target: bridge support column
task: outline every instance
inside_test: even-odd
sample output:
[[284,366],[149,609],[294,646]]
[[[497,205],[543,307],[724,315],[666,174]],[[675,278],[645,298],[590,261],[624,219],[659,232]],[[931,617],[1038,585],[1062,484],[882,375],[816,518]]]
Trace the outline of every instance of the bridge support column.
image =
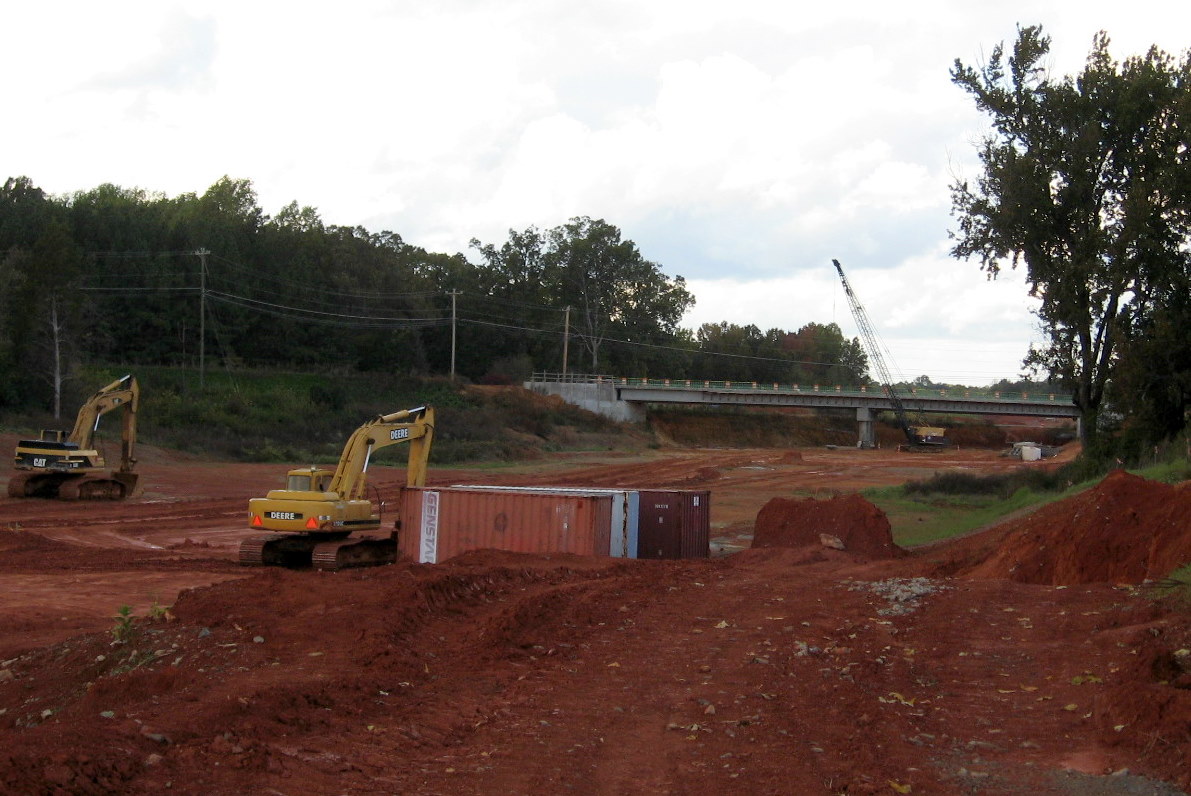
[[874,419],[872,410],[862,407],[856,410],[859,432],[857,447],[864,449],[871,449],[876,447]]

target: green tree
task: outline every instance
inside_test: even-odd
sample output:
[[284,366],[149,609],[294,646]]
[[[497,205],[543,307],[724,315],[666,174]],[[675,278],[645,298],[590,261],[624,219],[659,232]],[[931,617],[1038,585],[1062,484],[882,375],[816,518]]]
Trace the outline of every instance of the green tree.
[[1121,337],[1152,309],[1153,287],[1171,269],[1185,268],[1189,223],[1186,195],[1188,160],[1187,102],[1191,84],[1191,56],[1179,62],[1157,49],[1119,64],[1110,58],[1106,33],[1097,34],[1083,71],[1077,77],[1051,78],[1044,63],[1051,43],[1039,27],[1020,28],[1010,57],[999,44],[979,71],[956,61],[951,77],[991,118],[993,130],[978,150],[984,172],[974,185],[962,179],[952,185],[953,213],[959,221],[952,254],[960,258],[980,257],[982,268],[994,278],[1004,264],[1025,264],[1031,292],[1042,300],[1037,313],[1049,342],[1027,355],[1024,365],[1041,370],[1075,392],[1084,443],[1095,443],[1099,417]]
[[656,344],[659,339],[674,339],[681,317],[694,302],[681,276],[670,278],[664,275],[657,264],[646,260],[632,241],[622,239],[620,230],[604,221],[578,217],[548,233],[543,275],[547,292],[555,304],[573,307],[574,333],[588,354],[591,371],[598,372],[603,365],[600,351],[608,337],[646,345]]
[[695,378],[738,381],[750,381],[754,379],[755,358],[766,340],[758,326],[750,324],[746,326],[721,321],[717,323],[703,323],[695,333],[695,339],[700,349],[693,374]]
[[847,339],[836,323],[822,324],[812,322],[806,324],[794,333],[787,335],[782,347],[792,356],[797,368],[792,380],[834,384],[859,385],[868,381],[868,358],[858,338]]
[[1108,391],[1109,403],[1114,409],[1127,415],[1129,420],[1125,427],[1122,442],[1125,456],[1140,456],[1154,443],[1174,437],[1187,426],[1191,412],[1191,337],[1187,334],[1191,325],[1191,284],[1186,284],[1152,312],[1125,331],[1114,375]]

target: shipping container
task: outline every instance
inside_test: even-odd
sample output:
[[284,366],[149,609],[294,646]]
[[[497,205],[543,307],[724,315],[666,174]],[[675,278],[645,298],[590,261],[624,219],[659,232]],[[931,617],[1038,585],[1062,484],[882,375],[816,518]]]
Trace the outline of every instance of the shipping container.
[[709,558],[710,525],[710,492],[706,490],[640,490],[637,557],[655,559]]
[[610,544],[608,554],[614,557],[637,558],[638,534],[639,491],[602,488],[533,486],[529,487],[484,485],[457,485],[452,488],[493,491],[574,495],[607,495],[611,497]]
[[567,553],[608,556],[611,546],[612,496],[607,494],[566,494],[510,492],[459,487],[407,488],[403,490],[397,534],[398,548],[403,556],[421,563],[436,563],[470,550],[489,549],[534,553]]

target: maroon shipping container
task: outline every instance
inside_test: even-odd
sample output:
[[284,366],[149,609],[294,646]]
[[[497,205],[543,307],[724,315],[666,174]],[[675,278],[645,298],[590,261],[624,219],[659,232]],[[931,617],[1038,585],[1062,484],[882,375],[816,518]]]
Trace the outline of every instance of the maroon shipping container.
[[640,490],[637,557],[655,559],[703,558],[709,557],[710,518],[710,492],[706,490]]
[[609,556],[612,498],[608,495],[576,494],[550,494],[484,491],[453,487],[445,488],[409,488],[403,489],[398,534],[398,546],[402,556],[421,563],[437,563],[469,550],[486,549],[539,553],[570,553]]

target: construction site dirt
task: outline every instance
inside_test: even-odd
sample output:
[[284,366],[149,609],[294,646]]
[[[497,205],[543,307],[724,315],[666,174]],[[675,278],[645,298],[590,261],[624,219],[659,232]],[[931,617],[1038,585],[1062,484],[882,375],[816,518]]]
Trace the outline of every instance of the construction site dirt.
[[[144,447],[139,455],[143,495],[121,502],[79,503],[0,497],[0,791],[17,794],[663,794],[1180,794],[1191,788],[1191,618],[1152,585],[1191,557],[1191,491],[1116,472],[1088,491],[962,538],[910,550],[892,544],[876,508],[854,493],[956,467],[979,473],[1029,465],[980,448],[925,454],[849,449],[675,449],[554,455],[522,467],[431,470],[428,483],[709,489],[712,496],[712,558],[659,561],[475,551],[434,566],[409,563],[334,572],[240,567],[236,547],[248,535],[246,501],[277,485],[285,466],[212,463]],[[370,475],[383,494],[396,494],[402,469],[378,466]],[[826,505],[799,506],[808,494]]]

